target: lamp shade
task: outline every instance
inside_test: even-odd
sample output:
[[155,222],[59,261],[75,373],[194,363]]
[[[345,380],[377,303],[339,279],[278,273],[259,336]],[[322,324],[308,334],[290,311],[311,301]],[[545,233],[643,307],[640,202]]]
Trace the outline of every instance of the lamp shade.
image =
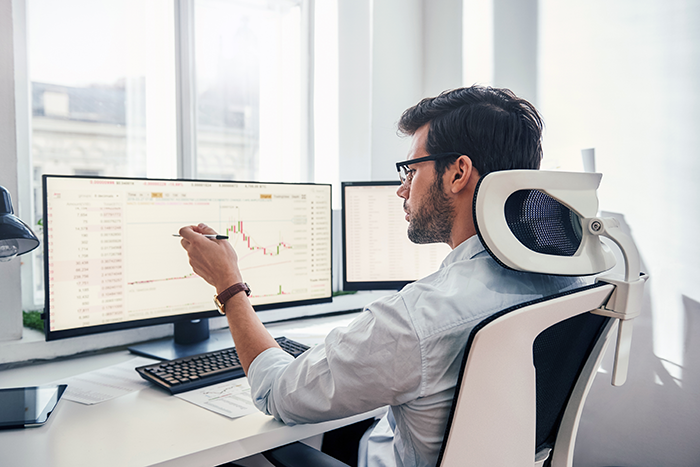
[[0,261],[8,261],[16,256],[24,254],[33,250],[39,245],[39,241],[33,232],[27,225],[14,215],[10,194],[4,187],[0,186]]

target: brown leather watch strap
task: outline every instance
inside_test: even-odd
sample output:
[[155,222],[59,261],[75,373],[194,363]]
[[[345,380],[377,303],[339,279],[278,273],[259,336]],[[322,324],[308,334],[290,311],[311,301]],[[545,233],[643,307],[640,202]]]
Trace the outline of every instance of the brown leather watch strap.
[[215,301],[220,312],[224,315],[224,304],[232,297],[241,291],[245,291],[246,295],[250,297],[251,291],[248,285],[244,282],[240,282],[233,285],[224,290],[223,292],[215,296]]

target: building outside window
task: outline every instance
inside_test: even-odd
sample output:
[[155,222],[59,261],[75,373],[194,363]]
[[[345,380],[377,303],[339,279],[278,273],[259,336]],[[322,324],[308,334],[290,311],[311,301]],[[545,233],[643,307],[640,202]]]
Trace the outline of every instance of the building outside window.
[[[40,234],[42,219],[41,174],[277,181],[309,181],[313,176],[311,152],[308,148],[310,63],[307,52],[311,35],[307,0],[150,0],[146,2],[135,0],[27,0],[27,55],[31,117],[31,152],[34,225]],[[26,309],[43,305],[43,251],[37,250],[24,263],[32,270],[33,290],[23,299]]]

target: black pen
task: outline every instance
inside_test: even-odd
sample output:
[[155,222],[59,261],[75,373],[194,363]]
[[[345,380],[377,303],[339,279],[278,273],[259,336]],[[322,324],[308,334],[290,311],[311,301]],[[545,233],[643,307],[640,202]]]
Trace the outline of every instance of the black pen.
[[[228,236],[222,235],[207,234],[203,234],[205,237],[218,240],[224,240],[229,238]],[[171,234],[175,237],[181,237],[181,235],[177,234]]]

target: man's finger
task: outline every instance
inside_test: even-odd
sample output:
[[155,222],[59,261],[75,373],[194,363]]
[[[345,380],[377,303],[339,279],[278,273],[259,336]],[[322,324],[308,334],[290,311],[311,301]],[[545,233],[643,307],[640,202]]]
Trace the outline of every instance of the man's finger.
[[199,235],[195,230],[195,226],[183,226],[178,232],[179,234],[182,238],[190,241],[195,238]]
[[193,229],[199,233],[204,234],[213,235],[217,233],[214,229],[203,223],[201,223]]

